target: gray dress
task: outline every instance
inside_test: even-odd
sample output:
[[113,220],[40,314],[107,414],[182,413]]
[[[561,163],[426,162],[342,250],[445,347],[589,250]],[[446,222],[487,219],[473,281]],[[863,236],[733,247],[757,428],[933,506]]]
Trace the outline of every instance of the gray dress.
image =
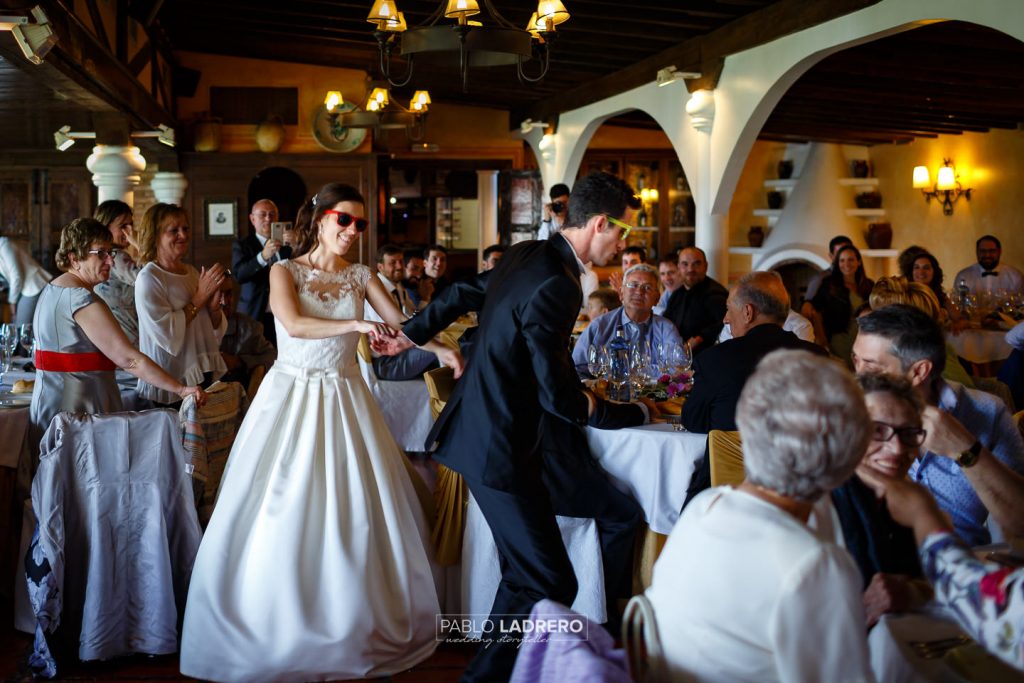
[[[61,411],[95,414],[122,411],[122,400],[113,370],[58,372],[37,370],[30,411],[31,430],[30,435],[33,452],[38,454],[38,444],[54,416]],[[105,305],[100,298],[84,288],[59,286],[49,283],[40,293],[33,326],[36,342],[36,350],[71,354],[100,352],[73,319],[74,312],[93,303]]]

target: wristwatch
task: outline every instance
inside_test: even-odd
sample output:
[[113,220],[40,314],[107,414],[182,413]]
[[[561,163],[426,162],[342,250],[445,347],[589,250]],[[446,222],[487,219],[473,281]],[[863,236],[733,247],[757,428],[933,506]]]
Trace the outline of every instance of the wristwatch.
[[982,444],[977,439],[968,450],[961,452],[959,456],[956,459],[957,464],[962,468],[970,468],[976,464],[980,456],[982,449]]

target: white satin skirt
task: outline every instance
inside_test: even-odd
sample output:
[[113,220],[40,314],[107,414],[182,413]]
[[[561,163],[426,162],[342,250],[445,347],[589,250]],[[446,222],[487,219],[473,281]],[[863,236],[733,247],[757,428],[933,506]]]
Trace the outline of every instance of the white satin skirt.
[[410,668],[431,655],[436,646],[434,623],[439,607],[427,549],[429,530],[401,454],[356,367],[327,371],[303,369],[276,363],[267,375],[241,427],[225,468],[217,503],[194,565],[184,623],[180,663],[182,674],[217,681],[306,681],[385,676]]

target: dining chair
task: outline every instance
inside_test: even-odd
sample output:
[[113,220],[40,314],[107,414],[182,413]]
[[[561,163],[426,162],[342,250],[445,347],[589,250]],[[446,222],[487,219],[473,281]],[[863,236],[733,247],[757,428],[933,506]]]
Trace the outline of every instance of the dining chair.
[[367,363],[372,363],[372,354],[368,336],[367,334],[361,332],[357,346],[357,353],[362,360]]
[[[436,515],[431,534],[431,540],[436,552],[437,561],[445,567],[460,564],[462,552],[462,543],[466,521],[466,506],[468,502],[468,488],[461,475],[443,465],[439,465],[434,493]],[[427,387],[432,415],[436,419],[443,409],[455,385],[453,370],[448,367],[442,367],[424,373],[424,380]]]
[[239,382],[216,382],[207,389],[207,403],[201,408],[197,408],[194,397],[190,396],[183,401],[179,413],[182,443],[187,454],[191,459],[196,507],[201,524],[205,527],[212,514],[224,469],[247,407],[246,393]]
[[633,596],[627,605],[623,616],[621,637],[626,653],[626,659],[631,678],[636,683],[664,683],[668,680],[664,656],[658,633],[654,609],[644,593]]
[[711,486],[737,485],[745,479],[740,433],[735,431],[712,430],[709,434],[708,440]]
[[38,521],[24,564],[29,601],[35,616],[35,644],[29,663],[34,672],[53,677],[59,663],[54,654],[70,651],[83,660],[103,660],[135,653],[162,655],[176,652],[190,575],[201,537],[177,416],[169,409],[99,415],[57,413],[43,437],[39,465],[32,487],[32,512]]

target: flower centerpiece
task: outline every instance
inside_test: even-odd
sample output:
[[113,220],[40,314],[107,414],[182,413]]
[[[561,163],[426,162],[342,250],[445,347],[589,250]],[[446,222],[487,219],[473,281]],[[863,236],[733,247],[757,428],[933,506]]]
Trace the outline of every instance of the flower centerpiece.
[[679,373],[673,376],[667,373],[662,375],[658,378],[657,383],[648,390],[645,394],[652,399],[658,402],[680,397],[688,393],[692,390],[694,381],[694,374],[692,370],[687,370]]

